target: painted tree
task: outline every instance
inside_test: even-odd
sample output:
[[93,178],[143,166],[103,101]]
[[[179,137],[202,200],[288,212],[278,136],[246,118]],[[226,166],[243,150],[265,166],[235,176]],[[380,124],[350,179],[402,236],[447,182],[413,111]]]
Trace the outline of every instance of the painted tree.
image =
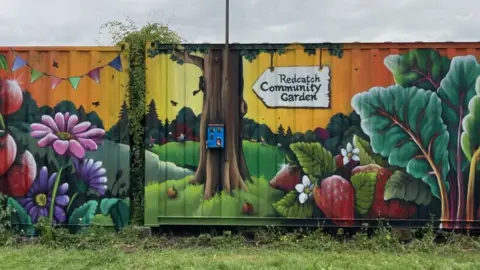
[[[246,183],[250,178],[245,158],[243,153],[241,136],[243,124],[242,120],[248,109],[247,104],[243,98],[243,57],[251,62],[261,53],[267,53],[271,54],[270,69],[274,69],[274,54],[281,54],[285,52],[285,44],[235,45],[231,45],[228,53],[224,51],[223,46],[204,44],[186,44],[182,46],[170,45],[163,45],[159,43],[151,43],[150,58],[160,54],[169,54],[171,60],[181,64],[190,64],[199,68],[202,73],[199,79],[198,89],[192,89],[194,96],[201,92],[203,96],[202,116],[200,123],[200,146],[199,161],[196,172],[191,181],[192,184],[205,184],[204,199],[210,199],[214,194],[216,190],[223,190],[230,192],[235,189],[248,190]],[[206,132],[208,123],[222,123],[225,127],[225,146],[224,151],[206,150]],[[225,66],[225,60],[228,60],[228,67]],[[225,80],[225,75],[228,75],[228,80]]]

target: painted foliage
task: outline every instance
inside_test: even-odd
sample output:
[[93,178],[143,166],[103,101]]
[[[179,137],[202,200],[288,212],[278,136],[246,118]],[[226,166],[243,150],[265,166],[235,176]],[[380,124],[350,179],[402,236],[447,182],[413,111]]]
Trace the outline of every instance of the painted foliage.
[[[477,219],[476,170],[480,169],[478,164],[480,129],[480,67],[474,49],[460,50],[421,48],[402,49],[383,46],[363,48],[356,44],[258,45],[233,45],[228,54],[228,69],[224,66],[225,57],[220,46],[208,45],[187,45],[174,47],[153,43],[147,63],[146,163],[145,216],[147,224],[171,223],[276,224],[316,224],[320,221],[337,226],[352,226],[379,219],[425,223],[434,217],[442,227],[471,226]],[[225,128],[224,149],[211,149],[206,146],[208,124],[223,124]]]
[[82,50],[66,48],[52,48],[48,50],[14,48],[1,50],[0,59],[0,191],[9,195],[7,202],[15,210],[13,223],[29,234],[35,233],[33,225],[43,219],[52,224],[67,225],[74,231],[85,225],[98,224],[115,226],[118,230],[129,222],[130,212],[128,195],[130,153],[129,149],[127,103],[123,87],[127,82],[127,76],[123,73],[122,56],[117,49],[87,48]]

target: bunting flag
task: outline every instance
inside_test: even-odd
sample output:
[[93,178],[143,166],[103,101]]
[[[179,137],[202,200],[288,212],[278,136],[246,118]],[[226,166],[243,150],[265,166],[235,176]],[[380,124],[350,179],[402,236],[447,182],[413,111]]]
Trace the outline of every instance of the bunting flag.
[[120,53],[118,55],[105,65],[94,68],[89,71],[85,74],[81,75],[76,75],[68,77],[60,77],[40,71],[32,67],[26,60],[19,56],[15,56],[11,71],[15,71],[24,67],[30,68],[30,84],[45,76],[50,78],[51,90],[55,89],[62,81],[68,81],[76,91],[78,87],[82,78],[87,76],[98,84],[100,83],[100,77],[101,71],[104,67],[109,66],[120,72],[123,72],[122,62]]

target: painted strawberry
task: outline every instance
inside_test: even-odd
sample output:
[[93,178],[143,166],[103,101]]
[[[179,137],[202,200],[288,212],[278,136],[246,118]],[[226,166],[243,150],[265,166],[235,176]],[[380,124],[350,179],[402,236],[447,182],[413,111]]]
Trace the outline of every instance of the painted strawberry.
[[385,186],[388,180],[393,173],[387,169],[381,167],[378,170],[376,188],[375,193],[374,200],[370,209],[368,213],[368,217],[374,219],[378,218],[397,219],[407,219],[412,217],[416,212],[416,205],[412,203],[401,200],[394,199],[386,201],[384,200],[384,196]]
[[354,213],[355,207],[354,190],[350,182],[337,175],[333,175],[322,180],[319,186],[314,187],[314,200],[319,209],[324,213],[324,215],[331,219],[334,224],[342,226],[350,226],[354,224]]
[[276,189],[282,190],[283,191],[288,192],[296,188],[294,187],[301,182],[301,171],[299,167],[297,167],[289,165],[284,165],[280,170],[270,182],[270,186]]

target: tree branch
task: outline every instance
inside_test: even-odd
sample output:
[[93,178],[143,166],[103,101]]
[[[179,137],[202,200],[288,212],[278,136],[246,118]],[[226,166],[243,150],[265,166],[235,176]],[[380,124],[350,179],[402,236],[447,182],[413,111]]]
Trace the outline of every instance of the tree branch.
[[198,56],[192,55],[185,51],[183,51],[178,49],[174,49],[173,51],[173,55],[179,59],[186,63],[192,64],[198,67],[203,71],[204,69],[203,58]]

